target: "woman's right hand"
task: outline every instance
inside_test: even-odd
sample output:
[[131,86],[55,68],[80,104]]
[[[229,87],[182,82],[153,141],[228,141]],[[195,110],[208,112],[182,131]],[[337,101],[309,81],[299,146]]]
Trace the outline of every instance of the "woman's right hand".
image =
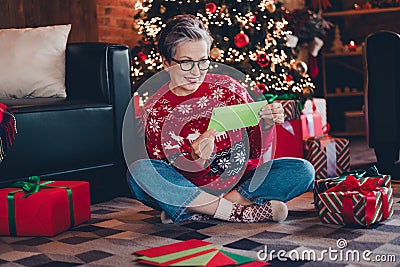
[[205,132],[201,135],[191,144],[192,150],[191,155],[194,160],[202,159],[204,161],[209,159],[214,150],[214,141],[216,136],[218,132],[214,129],[210,129]]

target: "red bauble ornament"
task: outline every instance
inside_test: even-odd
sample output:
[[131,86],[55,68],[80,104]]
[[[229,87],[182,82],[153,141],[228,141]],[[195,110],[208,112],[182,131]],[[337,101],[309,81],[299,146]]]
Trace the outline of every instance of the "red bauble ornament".
[[141,61],[145,61],[147,59],[147,55],[143,52],[138,52],[138,54],[137,54]]
[[368,9],[372,8],[372,7],[371,3],[367,2],[361,7],[364,9]]
[[205,11],[211,13],[215,13],[217,9],[217,5],[215,3],[211,2],[209,4],[208,2],[205,6]]
[[257,62],[259,65],[259,66],[263,68],[268,66],[270,61],[270,60],[269,56],[265,53],[259,53],[261,54],[257,54]]
[[252,23],[254,23],[255,22],[257,18],[256,15],[251,15],[249,18],[249,22]]
[[237,48],[242,48],[248,45],[250,41],[249,37],[244,33],[242,32],[240,33],[238,33],[234,38],[234,43]]
[[286,82],[290,82],[293,81],[293,76],[291,74],[287,74],[286,77]]

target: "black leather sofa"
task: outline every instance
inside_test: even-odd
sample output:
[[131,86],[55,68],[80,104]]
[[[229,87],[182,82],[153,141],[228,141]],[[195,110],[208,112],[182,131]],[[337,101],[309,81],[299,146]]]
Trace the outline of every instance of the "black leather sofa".
[[95,43],[69,43],[66,49],[66,80],[67,96],[66,100],[48,99],[34,99],[26,100],[21,104],[6,103],[14,114],[16,118],[18,133],[12,146],[6,152],[6,156],[0,164],[0,185],[3,186],[17,180],[22,180],[33,175],[38,175],[44,180],[86,180],[90,182],[92,203],[107,200],[113,197],[128,194],[126,187],[126,166],[123,154],[121,138],[121,132],[124,115],[131,96],[130,52],[127,46],[117,44]]

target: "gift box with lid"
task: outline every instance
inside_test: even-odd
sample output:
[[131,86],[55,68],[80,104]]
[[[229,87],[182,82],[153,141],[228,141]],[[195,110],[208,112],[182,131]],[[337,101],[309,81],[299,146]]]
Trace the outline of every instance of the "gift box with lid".
[[304,113],[309,113],[316,112],[320,114],[321,114],[322,125],[327,125],[327,118],[326,99],[324,98],[316,98],[314,97],[311,99],[306,100],[305,104],[304,105],[304,109],[301,111]]
[[373,178],[381,178],[383,183],[379,186],[383,187],[392,188],[391,183],[391,176],[386,174],[380,174],[376,166],[372,166],[366,169],[360,169],[352,170],[345,172],[340,176],[336,177],[314,180],[314,190],[313,188],[314,196],[314,204],[316,209],[318,209],[318,194],[322,193],[331,188],[336,186],[340,183],[345,180],[347,176],[353,176],[359,180],[360,184],[365,183],[368,179]]
[[393,191],[391,187],[384,187],[384,179],[379,177],[374,178],[368,177],[362,180],[352,176],[345,176],[347,177],[336,185],[317,195],[317,204],[319,217],[321,221],[325,223],[346,225],[353,226],[364,226],[368,227],[373,224],[387,219],[391,217],[393,213]]
[[[302,111],[301,119],[302,123],[303,138],[306,139],[311,137],[320,136],[324,134],[329,131],[329,126],[326,121],[326,108],[325,110],[326,105],[324,101],[322,103],[316,99],[307,100],[304,107]],[[318,102],[319,106],[316,106]]]
[[21,236],[52,236],[76,226],[81,223],[90,219],[90,206],[89,183],[84,181],[39,181],[37,177],[30,177],[28,182],[19,182],[13,187],[0,189],[0,235]]
[[303,138],[308,138],[323,135],[324,133],[322,122],[322,115],[316,112],[312,112],[314,113],[304,113],[301,117],[302,130],[303,134]]
[[349,171],[350,167],[350,157],[349,140],[345,138],[337,138],[325,135],[326,136],[322,136],[310,138],[304,141],[305,149],[305,158],[312,163],[315,169],[315,179],[324,179],[330,177],[336,177],[347,171]]
[[280,103],[281,103],[284,110],[284,113],[285,121],[297,120],[301,118],[300,117],[302,113],[303,106],[300,100],[276,100],[273,102]]

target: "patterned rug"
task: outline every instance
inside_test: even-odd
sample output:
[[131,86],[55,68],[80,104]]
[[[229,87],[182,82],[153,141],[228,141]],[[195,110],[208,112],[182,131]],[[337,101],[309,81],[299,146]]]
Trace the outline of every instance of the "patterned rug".
[[[400,266],[400,184],[394,184],[394,216],[389,220],[379,223],[368,229],[356,229],[320,223],[312,203],[312,193],[308,192],[288,203],[290,211],[287,221],[280,223],[235,224],[217,221],[189,222],[173,225],[160,224],[159,213],[130,198],[117,198],[107,202],[92,205],[92,219],[76,228],[51,238],[43,237],[30,238],[24,237],[0,237],[0,266],[141,266],[135,260],[134,251],[191,239],[205,240],[221,246],[227,251],[256,258],[258,254],[271,262],[271,266],[340,266],[351,265],[374,266],[378,265],[389,266]],[[376,260],[392,261],[383,263]]]

